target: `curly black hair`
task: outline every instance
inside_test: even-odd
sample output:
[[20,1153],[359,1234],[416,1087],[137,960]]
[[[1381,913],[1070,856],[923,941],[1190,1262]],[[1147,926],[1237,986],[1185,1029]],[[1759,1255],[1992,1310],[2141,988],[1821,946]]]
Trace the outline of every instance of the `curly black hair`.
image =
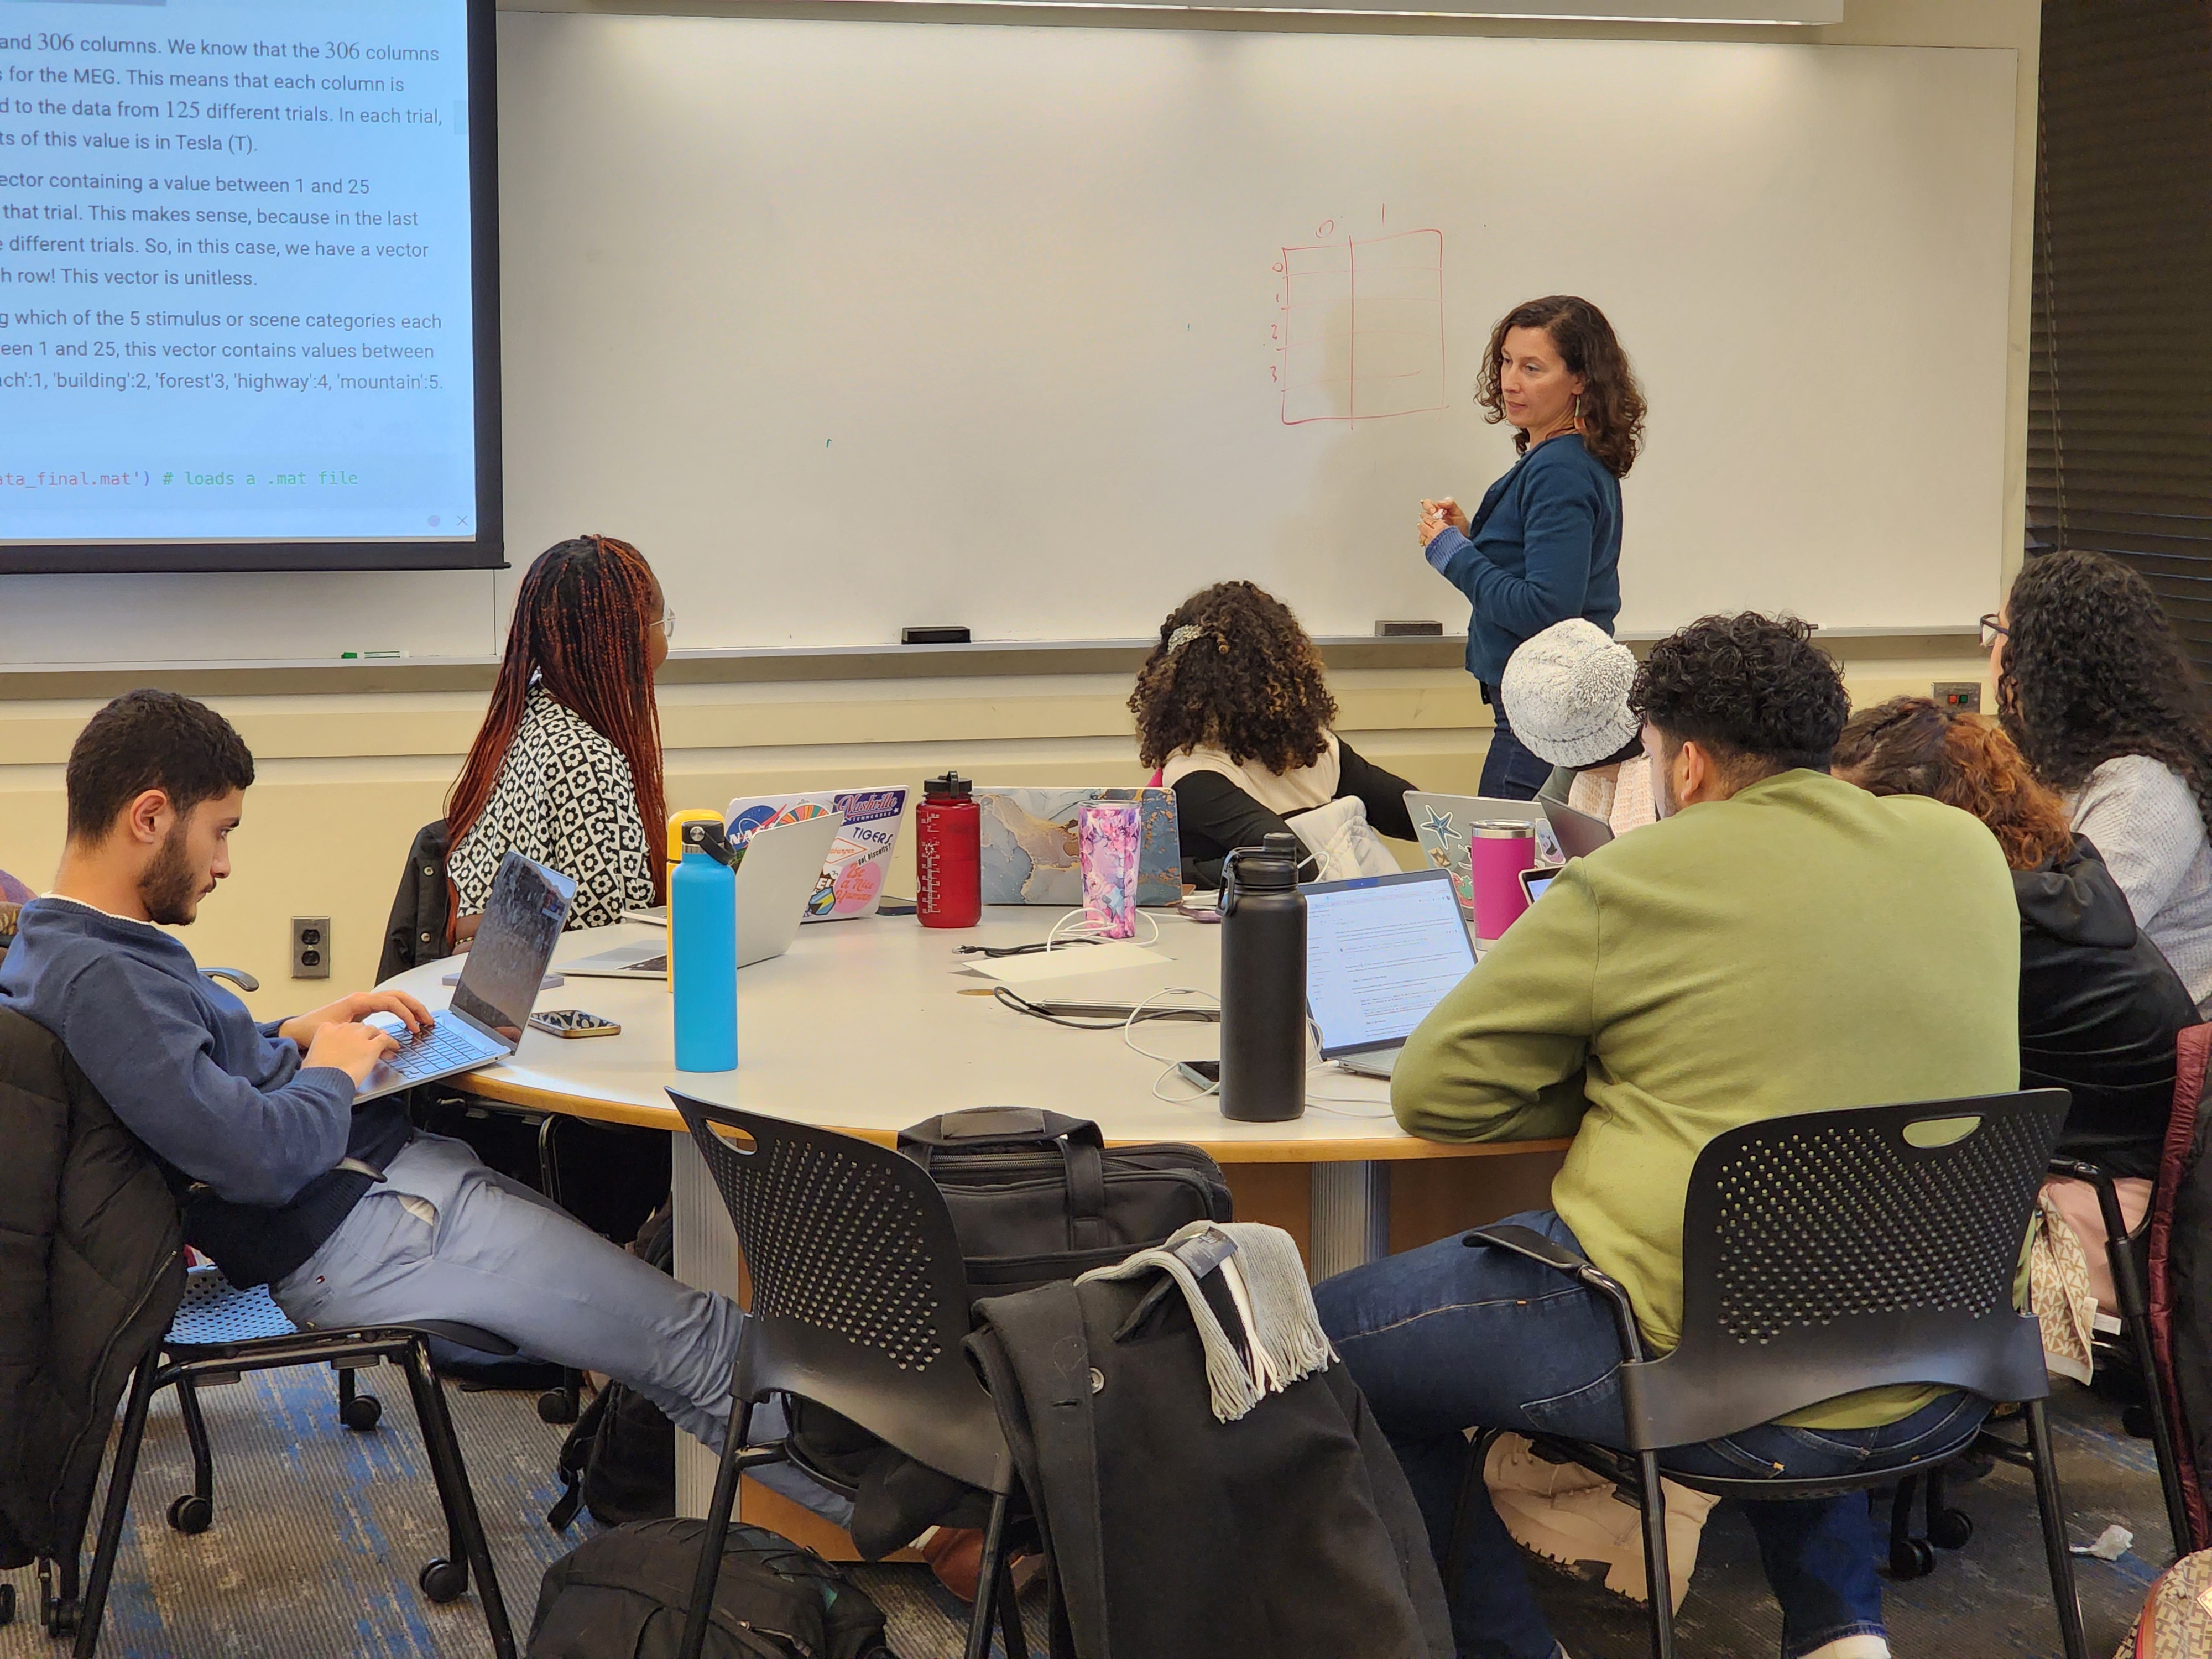
[[2067,551],[2033,557],[2022,568],[2009,593],[1997,689],[2000,721],[2042,781],[2063,793],[2081,788],[2098,765],[2114,757],[2142,754],[2175,769],[2187,780],[2208,827],[2212,831],[2212,726],[2203,688],[2186,659],[2156,596],[2141,574],[2116,559],[2097,553]]
[[1742,772],[1745,781],[1797,767],[1826,772],[1851,708],[1840,672],[1826,653],[1811,643],[1812,627],[1800,619],[1748,613],[1702,617],[1657,643],[1639,669],[1630,695],[1630,707],[1673,742],[1696,741],[1729,770]]
[[1239,764],[1254,759],[1280,775],[1314,764],[1326,750],[1327,730],[1337,716],[1318,651],[1288,607],[1249,580],[1218,583],[1189,597],[1162,622],[1158,642],[1140,670],[1127,705],[1135,715],[1140,758],[1146,766],[1162,767],[1174,755],[1200,747],[1224,751]]

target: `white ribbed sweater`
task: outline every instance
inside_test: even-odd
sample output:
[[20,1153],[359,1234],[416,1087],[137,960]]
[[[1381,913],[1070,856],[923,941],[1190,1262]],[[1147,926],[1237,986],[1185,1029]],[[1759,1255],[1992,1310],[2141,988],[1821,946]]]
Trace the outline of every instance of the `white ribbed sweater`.
[[2129,902],[2138,926],[2165,954],[2203,1012],[2212,1012],[2212,848],[2194,795],[2182,775],[2148,756],[2117,757],[2099,765],[2069,804],[2074,830],[2091,840]]

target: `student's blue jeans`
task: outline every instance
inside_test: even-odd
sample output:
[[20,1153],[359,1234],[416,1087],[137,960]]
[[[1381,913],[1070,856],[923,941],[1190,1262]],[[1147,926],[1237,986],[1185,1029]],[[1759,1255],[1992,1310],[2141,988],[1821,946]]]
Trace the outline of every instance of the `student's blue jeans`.
[[[1605,1299],[1546,1267],[1503,1249],[1464,1247],[1456,1234],[1428,1246],[1348,1271],[1315,1288],[1323,1324],[1392,1443],[1424,1515],[1440,1569],[1443,1571],[1472,1450],[1464,1431],[1472,1425],[1620,1444],[1619,1339]],[[1861,1492],[1829,1499],[1746,1504],[1767,1579],[1784,1612],[1783,1656],[1794,1659],[1848,1635],[1884,1632],[1868,1498]],[[1662,1465],[1678,1473],[1726,1477],[1813,1479],[1905,1467],[1951,1451],[1973,1433],[1989,1408],[1982,1399],[1954,1392],[1898,1424],[1869,1430],[1813,1430],[1768,1425],[1721,1440],[1662,1454]],[[1459,1583],[1447,1583],[1461,1659],[1549,1659],[1556,1645],[1531,1591],[1519,1552],[1494,1510],[1478,1473],[1472,1488]],[[1581,1247],[1556,1213],[1542,1210],[1510,1218],[1578,1252]]]
[[1526,748],[1511,729],[1498,688],[1485,684],[1481,689],[1492,713],[1494,726],[1478,787],[1480,794],[1486,798],[1533,800],[1553,772],[1553,766]]
[[[271,1289],[274,1298],[295,1325],[331,1328],[428,1320],[459,1322],[497,1334],[542,1360],[610,1375],[651,1401],[679,1427],[719,1452],[731,1413],[734,1359],[744,1316],[727,1297],[692,1289],[599,1237],[533,1191],[484,1166],[463,1142],[418,1132],[313,1258]],[[757,1467],[753,1477],[844,1526],[852,1505],[787,1464]],[[773,1402],[754,1411],[749,1438],[757,1445],[773,1443],[785,1433],[781,1407]]]

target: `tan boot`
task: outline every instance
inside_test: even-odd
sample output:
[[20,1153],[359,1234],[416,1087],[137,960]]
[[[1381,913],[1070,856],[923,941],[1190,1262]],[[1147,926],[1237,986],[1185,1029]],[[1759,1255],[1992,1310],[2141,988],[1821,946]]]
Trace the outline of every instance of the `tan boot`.
[[[1539,1456],[1523,1437],[1507,1433],[1495,1440],[1486,1460],[1485,1476],[1496,1510],[1510,1535],[1522,1546],[1588,1577],[1601,1577],[1606,1588],[1639,1603],[1648,1600],[1641,1518],[1636,1502],[1603,1477],[1574,1464],[1556,1464]],[[1679,1608],[1687,1593],[1704,1524],[1717,1498],[1663,1480],[1670,1585],[1674,1604]]]

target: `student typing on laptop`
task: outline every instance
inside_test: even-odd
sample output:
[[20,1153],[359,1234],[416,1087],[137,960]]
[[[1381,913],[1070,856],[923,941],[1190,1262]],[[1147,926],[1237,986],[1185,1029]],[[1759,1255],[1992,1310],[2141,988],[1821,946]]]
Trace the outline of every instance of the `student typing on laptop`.
[[[24,906],[17,941],[0,963],[0,1000],[53,1032],[114,1111],[190,1192],[185,1203],[185,1236],[240,1286],[264,1283],[296,1323],[329,1327],[447,1319],[491,1330],[544,1360],[606,1373],[633,1387],[710,1447],[722,1439],[743,1315],[726,1298],[690,1290],[586,1230],[536,1194],[487,1169],[460,1143],[414,1132],[398,1096],[356,1103],[358,1086],[400,1046],[363,1017],[389,1014],[416,1032],[432,1021],[421,1002],[396,992],[359,993],[295,1019],[258,1025],[235,996],[201,978],[186,948],[161,927],[187,925],[231,866],[227,837],[240,822],[253,760],[227,721],[189,697],[143,690],[114,700],[88,723],[66,765],[69,836],[53,891]],[[839,1499],[793,1474],[788,1492],[841,1520]]]
[[[1988,830],[1966,814],[1917,797],[1873,798],[1826,772],[1850,706],[1838,673],[1798,623],[1747,615],[1696,623],[1655,647],[1635,686],[1661,821],[1574,861],[1411,1036],[1393,1082],[1395,1115],[1414,1134],[1456,1143],[1573,1136],[1548,1208],[1516,1219],[1584,1255],[1626,1288],[1652,1347],[1672,1349],[1680,1320],[1682,1208],[1692,1165],[1705,1143],[1729,1127],[1793,1113],[2004,1091],[2017,1087],[2019,927],[2004,858]],[[1333,1278],[1315,1292],[1326,1328],[1398,1451],[1441,1555],[1451,1539],[1473,1425],[1618,1443],[1617,1339],[1601,1298],[1507,1251],[1464,1248],[1458,1235]],[[1783,1616],[1784,1659],[1887,1659],[1880,1591],[1865,1498],[1746,1506]],[[1851,1395],[1717,1444],[1662,1455],[1668,1466],[1722,1475],[1760,1467],[1792,1478],[1894,1465],[1952,1447],[1975,1431],[1987,1403],[1952,1390],[1904,1388]],[[1454,1605],[1461,1653],[1497,1659],[1551,1659],[1558,1651],[1483,1481],[1473,1483]],[[1628,1517],[1614,1538],[1635,1548],[1636,1515],[1603,1492],[1592,1509]]]

